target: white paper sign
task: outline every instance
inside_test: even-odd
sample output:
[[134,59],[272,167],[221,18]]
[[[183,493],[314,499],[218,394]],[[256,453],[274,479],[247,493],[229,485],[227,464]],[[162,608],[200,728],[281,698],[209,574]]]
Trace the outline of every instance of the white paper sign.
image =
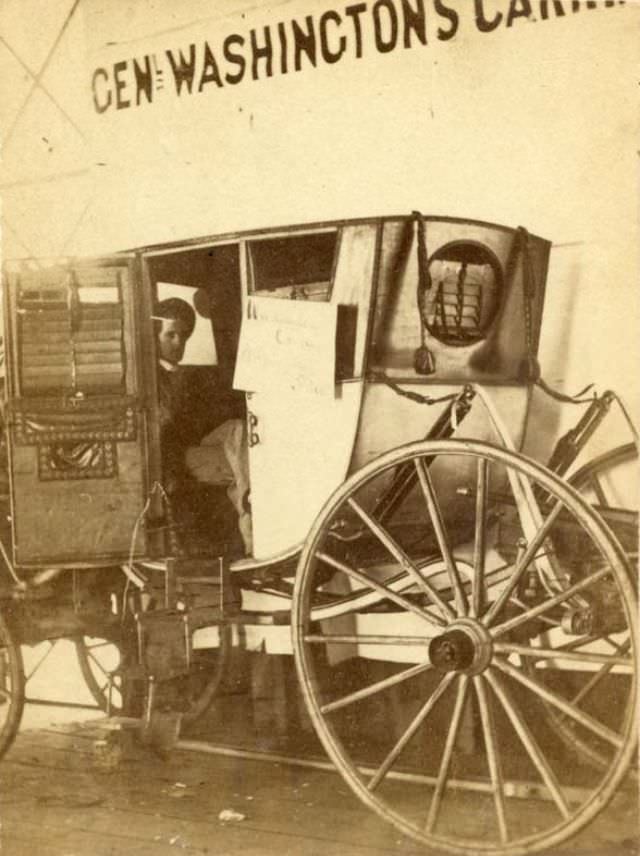
[[239,347],[234,379],[234,388],[247,391],[286,390],[334,397],[337,307],[324,303],[252,297],[248,303],[242,323]]

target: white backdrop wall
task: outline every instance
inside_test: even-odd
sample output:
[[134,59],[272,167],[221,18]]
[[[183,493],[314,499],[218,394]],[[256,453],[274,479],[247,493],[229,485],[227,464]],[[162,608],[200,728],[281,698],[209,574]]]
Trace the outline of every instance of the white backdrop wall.
[[[508,0],[383,0],[361,4],[361,57],[357,57],[354,14],[335,0],[293,0],[279,3],[197,0],[52,0],[44,6],[34,0],[5,0],[0,8],[1,122],[7,132],[2,176],[4,258],[71,254],[88,255],[221,232],[317,220],[412,211],[475,218],[525,227],[553,241],[541,354],[545,378],[569,392],[591,382],[620,389],[640,417],[637,164],[638,134],[636,100],[640,10],[639,3]],[[324,19],[330,50],[345,49],[336,63],[302,61],[300,71],[292,71],[291,20],[303,24],[310,15],[317,33]],[[167,51],[187,56],[192,43],[197,53],[193,92],[177,95]],[[134,88],[134,57],[143,70],[146,56],[162,73],[162,89],[154,89],[151,103]],[[224,39],[241,34],[247,66],[242,81],[230,85],[224,76],[239,69],[224,59]],[[545,408],[532,422],[528,443],[536,452],[561,428]],[[422,45],[414,32],[409,48],[403,46],[403,10],[422,7],[425,13],[427,45]],[[262,41],[268,26],[274,50],[272,77],[266,77],[266,60],[257,61],[255,81],[251,73],[250,38]],[[206,42],[211,48],[223,86],[212,80],[198,91]],[[399,23],[397,46],[383,54],[376,46],[376,14],[379,40],[391,44],[393,11]],[[278,23],[282,23],[289,38],[288,72],[282,73]],[[477,18],[496,25],[492,32],[481,32]],[[613,432],[627,439],[617,422]]]

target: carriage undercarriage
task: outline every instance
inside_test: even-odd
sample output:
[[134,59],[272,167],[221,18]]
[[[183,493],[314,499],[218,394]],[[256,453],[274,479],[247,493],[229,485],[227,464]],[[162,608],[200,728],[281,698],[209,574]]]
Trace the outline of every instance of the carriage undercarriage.
[[[157,714],[173,713],[185,722],[194,721],[215,698],[242,626],[267,643],[270,634],[289,635],[303,699],[320,740],[344,780],[368,807],[425,846],[453,853],[511,856],[543,850],[568,839],[600,812],[619,788],[634,787],[637,720],[637,512],[606,496],[608,471],[637,459],[635,445],[623,446],[576,469],[574,464],[617,398],[611,392],[589,400],[587,412],[558,443],[547,468],[521,454],[504,423],[490,388],[469,378],[445,396],[445,405],[426,434],[359,461],[344,482],[317,512],[303,543],[265,560],[182,554],[145,558],[132,551],[128,562],[95,567],[42,567],[23,583],[4,548],[10,574],[2,591],[0,685],[0,752],[8,748],[19,725],[26,688],[19,646],[62,637],[76,639],[81,669],[97,702],[111,715],[137,718],[144,733]],[[102,667],[94,640],[104,640],[119,652],[119,662]],[[448,318],[436,305],[426,327],[441,336]],[[480,408],[490,429],[478,438],[473,417]],[[526,804],[526,823],[514,824],[512,804]],[[367,738],[366,723],[382,717],[385,725]],[[412,387],[410,393],[417,406],[434,403]],[[415,360],[422,372],[427,349],[423,340]],[[522,335],[531,358],[530,318]],[[386,379],[386,386],[406,396],[398,381]],[[457,254],[464,269],[478,259]]]

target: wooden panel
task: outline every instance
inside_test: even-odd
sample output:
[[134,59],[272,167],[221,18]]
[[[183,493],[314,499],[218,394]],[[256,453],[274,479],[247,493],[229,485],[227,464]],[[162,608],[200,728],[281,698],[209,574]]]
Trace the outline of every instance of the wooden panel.
[[[400,395],[383,383],[371,383],[366,385],[362,406],[360,429],[351,469],[355,471],[372,459],[393,448],[425,438],[437,419],[448,406],[448,402],[427,406]],[[516,449],[521,447],[526,420],[529,394],[527,387],[509,386],[496,386],[489,389],[490,395],[499,413],[507,425]],[[477,396],[469,412],[453,436],[470,438],[501,444],[481,401]],[[424,386],[403,384],[403,389],[422,394],[436,391]],[[437,396],[460,392],[460,387],[442,385],[437,388]]]
[[[527,321],[525,265],[521,234],[514,230],[473,221],[427,219],[425,223],[425,246],[433,279],[425,313],[428,323],[421,315],[418,297],[419,273],[416,228],[412,220],[386,222],[384,228],[373,331],[371,368],[384,371],[395,378],[421,378],[436,382],[475,381],[488,383],[521,381],[529,347],[536,353],[539,336],[549,249],[549,242],[533,236],[528,236],[528,257],[532,274],[530,316]],[[417,372],[414,366],[417,349],[424,345],[429,350],[431,366],[428,372]],[[488,270],[491,266],[472,259],[474,253],[495,266],[495,276]],[[452,335],[458,317],[460,321],[458,338]],[[471,260],[463,263],[464,254],[461,248],[465,248]]]
[[[40,475],[39,450],[36,446],[19,446],[13,452],[14,481],[19,487],[14,493],[14,534],[16,562],[21,565],[41,564],[54,561],[61,564],[74,561],[93,562],[122,559],[129,555],[135,522],[144,504],[144,457],[138,442],[115,443],[116,471],[112,478],[89,478],[82,480],[43,480]],[[138,548],[143,551],[145,544],[144,537],[139,537]]]

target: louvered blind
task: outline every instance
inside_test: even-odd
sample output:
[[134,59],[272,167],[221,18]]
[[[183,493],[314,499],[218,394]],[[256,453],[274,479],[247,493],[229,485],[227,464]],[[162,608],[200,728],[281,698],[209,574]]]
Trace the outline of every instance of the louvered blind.
[[30,288],[28,280],[22,282],[18,311],[20,342],[20,370],[23,395],[36,394],[58,390],[66,392],[72,390],[72,370],[73,354],[71,340],[71,316],[68,298],[68,289],[62,285],[40,285]]
[[116,393],[123,389],[125,370],[123,340],[123,306],[118,270],[97,267],[96,269],[60,274],[57,282],[43,283],[41,278],[32,285],[27,278],[21,283],[18,306],[20,347],[20,372],[23,395],[63,394],[67,393],[100,394]]

